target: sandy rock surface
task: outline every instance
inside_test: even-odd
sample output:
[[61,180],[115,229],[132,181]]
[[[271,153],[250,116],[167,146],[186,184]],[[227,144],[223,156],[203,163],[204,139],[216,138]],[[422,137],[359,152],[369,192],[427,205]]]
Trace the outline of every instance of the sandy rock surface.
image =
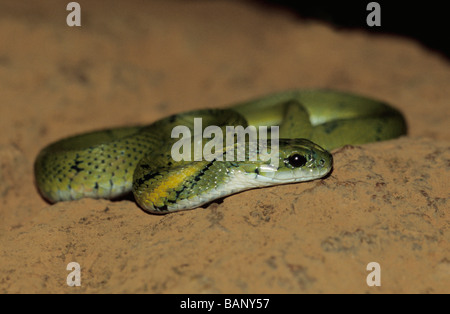
[[[339,31],[326,24],[302,21],[287,12],[231,1],[111,1],[82,4],[82,27],[72,28],[66,25],[66,4],[59,1],[32,2],[2,1],[0,5],[0,198],[0,289],[1,293],[34,292],[68,293],[75,292],[223,293],[307,293],[326,292],[361,293],[450,292],[450,212],[449,191],[450,158],[449,103],[450,66],[447,60],[413,41],[391,36],[369,35],[359,31]],[[206,208],[160,216],[146,214],[132,201],[81,200],[50,205],[41,198],[34,185],[33,162],[39,150],[52,141],[80,132],[114,126],[149,123],[173,113],[196,108],[217,107],[287,89],[315,87],[334,88],[362,94],[387,101],[403,111],[409,126],[408,136],[390,141],[334,150],[335,167],[330,177],[317,181],[248,191],[227,198]],[[81,287],[68,287],[66,265],[72,261],[81,264]],[[368,287],[366,265],[375,261],[381,265],[381,287]]]

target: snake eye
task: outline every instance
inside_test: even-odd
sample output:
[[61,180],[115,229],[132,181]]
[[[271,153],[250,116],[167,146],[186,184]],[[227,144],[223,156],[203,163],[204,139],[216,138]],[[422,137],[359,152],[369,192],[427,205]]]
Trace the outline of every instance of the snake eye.
[[288,160],[289,164],[293,167],[301,167],[305,165],[307,161],[307,159],[303,156],[299,154],[294,154],[290,156],[289,155]]

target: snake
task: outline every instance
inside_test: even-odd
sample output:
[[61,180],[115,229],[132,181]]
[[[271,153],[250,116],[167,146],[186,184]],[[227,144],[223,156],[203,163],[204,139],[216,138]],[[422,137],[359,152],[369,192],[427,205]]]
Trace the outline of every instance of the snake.
[[[342,91],[323,89],[289,90],[219,108],[199,109],[172,115],[147,125],[126,126],[94,131],[65,138],[48,145],[40,151],[34,163],[35,181],[40,194],[50,203],[90,198],[120,199],[132,192],[137,203],[145,212],[162,214],[201,207],[233,194],[255,188],[313,180],[325,177],[333,170],[332,150],[348,145],[356,145],[392,139],[405,135],[407,131],[406,121],[401,112],[385,102],[367,97]],[[214,153],[202,159],[202,152],[212,140],[212,134],[199,133],[194,137],[197,119],[201,119],[202,127],[214,126],[228,133],[227,127],[241,126],[245,131],[249,128],[271,127],[265,141],[250,140],[250,133],[244,133],[241,140],[213,147]],[[181,125],[187,133],[183,143],[194,143],[190,146],[180,146],[181,135],[173,137],[173,129]],[[182,147],[181,151],[192,158],[174,158],[174,145]],[[249,158],[264,153],[274,153],[271,158]],[[217,144],[226,137],[216,132]],[[239,135],[231,134],[235,140]]]

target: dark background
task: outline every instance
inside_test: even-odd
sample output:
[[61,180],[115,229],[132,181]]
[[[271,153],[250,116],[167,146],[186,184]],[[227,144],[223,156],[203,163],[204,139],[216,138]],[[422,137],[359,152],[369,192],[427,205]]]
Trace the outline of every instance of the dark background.
[[402,36],[414,39],[426,47],[439,53],[450,59],[449,29],[450,31],[450,13],[446,8],[445,2],[433,0],[429,1],[394,1],[390,0],[384,1],[376,1],[381,7],[381,27],[369,27],[366,23],[366,17],[370,13],[366,8],[370,0],[347,0],[341,1],[337,0],[315,1],[289,0],[249,0],[261,6],[282,8],[294,12],[299,19],[308,20],[320,20],[333,24],[335,28],[352,29],[363,29],[368,32],[389,34]]

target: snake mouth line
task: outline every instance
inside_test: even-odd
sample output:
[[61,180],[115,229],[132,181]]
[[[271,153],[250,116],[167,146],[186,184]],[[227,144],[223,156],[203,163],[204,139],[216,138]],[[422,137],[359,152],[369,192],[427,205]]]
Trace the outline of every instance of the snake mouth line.
[[266,175],[260,175],[258,174],[255,178],[259,180],[269,182],[281,184],[286,183],[291,183],[309,181],[327,176],[331,172],[332,168],[322,168],[324,169],[319,169],[308,171],[302,171],[301,174],[286,174],[284,177],[278,173],[275,173],[279,175],[274,177]]

